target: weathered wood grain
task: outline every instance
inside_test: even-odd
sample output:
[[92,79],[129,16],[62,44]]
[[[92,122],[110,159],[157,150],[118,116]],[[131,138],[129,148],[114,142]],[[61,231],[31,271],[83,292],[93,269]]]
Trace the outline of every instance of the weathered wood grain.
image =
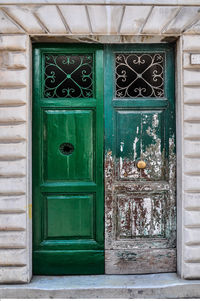
[[122,249],[120,250],[105,250],[105,263],[106,271],[105,269],[106,274],[136,274],[151,273],[172,272],[176,271],[176,249],[161,249],[145,250],[141,249],[137,250],[133,249],[128,251]]

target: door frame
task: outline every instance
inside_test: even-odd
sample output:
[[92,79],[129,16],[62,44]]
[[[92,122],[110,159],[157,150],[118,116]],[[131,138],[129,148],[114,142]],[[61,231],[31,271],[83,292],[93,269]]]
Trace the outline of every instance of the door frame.
[[[176,174],[177,192],[176,196],[177,212],[177,274],[184,278],[183,271],[183,251],[185,247],[183,239],[183,217],[184,213],[183,200],[183,185],[182,180],[183,158],[183,142],[182,135],[178,134],[180,135],[176,135],[177,139],[176,140],[177,145],[176,152],[177,163]],[[175,57],[175,96],[176,118],[176,134],[183,133],[184,120],[183,117],[183,102],[182,73],[183,69],[182,62],[182,54],[183,56],[182,43],[183,37],[181,36],[176,38]],[[27,168],[28,172],[29,192],[29,196],[30,200],[29,205],[29,215],[27,218],[28,229],[27,230],[27,237],[29,254],[27,260],[28,260],[30,269],[29,268],[30,278],[32,275],[32,214],[31,216],[32,208],[32,139],[32,101],[30,101],[28,105],[28,114],[29,118],[27,140],[28,138],[28,158],[29,164]],[[46,42],[45,37],[38,35],[37,34],[36,39],[34,36],[30,37],[29,49],[30,59],[29,57],[30,75],[30,89],[28,97],[32,100],[32,77],[31,75],[32,71],[31,66],[32,50],[32,46],[31,42],[39,41],[40,43]],[[136,43],[146,43],[150,44],[163,42],[162,37],[150,36],[146,40],[141,36],[134,36]],[[105,36],[106,43],[113,43],[115,37],[111,36]],[[60,37],[56,35],[52,36],[59,39]],[[126,41],[119,44],[121,45],[126,44]],[[65,42],[68,43],[69,39]]]

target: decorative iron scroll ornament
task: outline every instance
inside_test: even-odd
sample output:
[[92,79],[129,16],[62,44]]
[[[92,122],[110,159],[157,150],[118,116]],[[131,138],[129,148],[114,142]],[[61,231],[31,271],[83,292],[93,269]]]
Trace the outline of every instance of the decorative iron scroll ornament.
[[159,53],[155,54],[149,53],[132,53],[130,54],[116,54],[116,63],[115,67],[116,69],[115,73],[116,87],[115,97],[120,98],[127,98],[150,97],[159,98],[164,97],[164,53]]
[[88,55],[70,54],[65,55],[63,54],[57,55],[49,54],[45,56],[45,67],[44,90],[44,98],[89,98],[93,97],[93,56],[89,54]]

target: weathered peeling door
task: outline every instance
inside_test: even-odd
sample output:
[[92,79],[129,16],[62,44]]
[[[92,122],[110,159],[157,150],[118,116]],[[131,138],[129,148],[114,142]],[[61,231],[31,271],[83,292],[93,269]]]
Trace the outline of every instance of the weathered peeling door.
[[105,57],[105,130],[106,136],[105,149],[105,223],[105,269],[107,274],[127,274],[169,272],[176,270],[176,222],[175,181],[175,119],[174,96],[174,68],[173,47],[166,45],[140,45],[107,46]]
[[47,45],[35,45],[33,53],[34,80],[33,107],[33,270],[34,274],[58,275],[73,274],[99,274],[104,273],[104,221],[103,168],[103,51],[100,46],[68,45]]

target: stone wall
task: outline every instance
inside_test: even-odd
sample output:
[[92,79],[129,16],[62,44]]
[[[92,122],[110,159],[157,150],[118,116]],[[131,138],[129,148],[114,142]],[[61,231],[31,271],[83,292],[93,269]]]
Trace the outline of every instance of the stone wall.
[[30,119],[29,113],[30,101],[29,96],[30,90],[29,71],[29,38],[25,35],[2,35],[0,38],[0,282],[29,282],[31,275],[31,267],[30,262],[31,258],[29,249],[31,244],[31,227],[29,222],[31,215],[31,208],[29,204],[30,198],[30,185],[28,181],[29,167],[28,157],[29,153],[28,135]]
[[200,278],[200,65],[190,65],[190,53],[200,53],[200,36],[195,35],[193,36],[183,36],[183,100],[184,104],[183,117],[183,135],[184,139],[183,144],[183,169],[182,173],[183,181],[183,195],[182,199],[183,217],[183,222],[182,226],[184,230],[183,233],[183,269],[182,274],[183,278],[190,279]]
[[[31,241],[31,147],[31,73],[31,60],[30,41],[28,35],[0,35],[0,42],[0,283],[29,282],[32,276]],[[178,160],[177,168],[178,184],[178,272],[184,279],[200,279],[200,65],[190,65],[190,53],[200,53],[200,35],[183,35],[179,42],[179,51],[177,57],[177,79],[179,83],[177,90],[177,138]],[[109,43],[109,36],[105,38]]]

